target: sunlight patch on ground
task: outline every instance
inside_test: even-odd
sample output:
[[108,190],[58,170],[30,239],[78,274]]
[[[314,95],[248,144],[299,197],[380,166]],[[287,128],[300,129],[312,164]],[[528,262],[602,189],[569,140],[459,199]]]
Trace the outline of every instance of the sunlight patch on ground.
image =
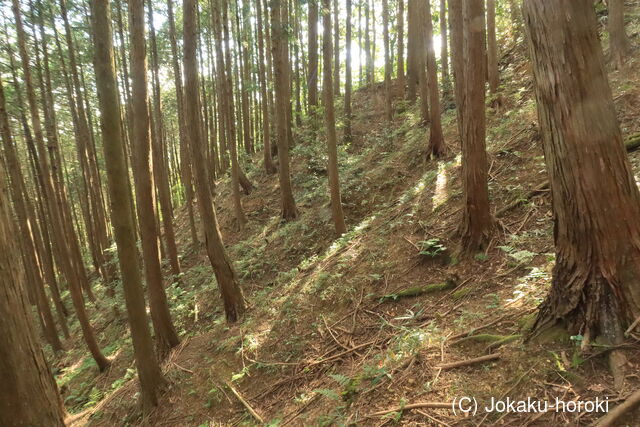
[[448,180],[448,173],[447,166],[446,162],[439,162],[438,167],[438,174],[436,180],[436,185],[433,197],[432,198],[432,211],[441,205],[447,200],[448,196],[447,186]]

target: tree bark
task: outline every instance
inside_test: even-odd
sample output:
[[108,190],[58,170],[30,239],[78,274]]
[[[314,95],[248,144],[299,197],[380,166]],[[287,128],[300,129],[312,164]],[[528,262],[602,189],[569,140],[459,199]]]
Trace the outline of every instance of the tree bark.
[[352,17],[352,0],[346,0],[346,41],[345,64],[345,84],[344,107],[344,138],[347,142],[352,140],[352,78],[352,69],[351,71],[352,57],[351,45],[352,39],[352,25],[351,21]]
[[477,70],[484,70],[485,60],[485,50],[484,43],[485,37],[484,8],[483,0],[464,0],[464,29],[465,83],[463,114],[462,155],[463,194],[464,205],[460,230],[461,238],[461,253],[471,255],[483,249],[488,242],[492,223],[489,208],[487,160],[485,142],[486,131],[485,114],[485,74]]
[[[264,165],[267,174],[272,174],[276,172],[276,168],[273,162],[271,151],[271,133],[270,124],[269,97],[267,85],[265,65],[265,55],[264,30],[262,6],[262,0],[256,1],[256,13],[258,36],[257,34],[258,44],[258,75],[260,87],[262,118],[263,153]],[[309,98],[309,105],[311,105],[311,98]],[[309,7],[312,6],[310,1]],[[311,86],[308,90],[311,91]]]
[[334,103],[334,95],[332,81],[332,49],[331,26],[330,0],[323,0],[323,24],[324,28],[323,43],[323,91],[325,115],[325,123],[327,135],[328,165],[329,185],[331,200],[332,215],[337,235],[340,236],[346,232],[346,226],[343,213],[340,192],[337,150],[337,142],[335,122]]
[[496,9],[495,0],[487,0],[487,61],[489,89],[491,94],[496,94],[498,90],[500,82],[499,80],[498,61],[498,49],[496,35]]
[[439,18],[441,42],[441,49],[440,56],[442,85],[446,94],[450,86],[449,61],[449,55],[448,42],[449,44],[447,21],[447,0],[440,0]]
[[610,41],[610,52],[612,61],[615,68],[618,69],[622,66],[629,49],[630,45],[629,39],[626,33],[625,28],[624,9],[625,7],[624,0],[609,0],[608,3],[609,7],[608,26]]
[[0,320],[0,338],[4,344],[0,349],[0,425],[64,426],[64,409],[56,385],[46,361],[44,354],[37,342],[35,330],[30,317],[27,299],[24,293],[25,284],[20,262],[15,250],[14,243],[16,230],[12,228],[8,188],[4,185],[7,181],[3,165],[0,161]]
[[333,45],[335,46],[333,50],[334,58],[334,66],[333,70],[334,74],[333,78],[334,92],[335,97],[340,95],[340,31],[339,24],[340,0],[333,0],[333,11],[334,21],[333,28],[334,32],[333,39],[334,37]]
[[385,117],[388,122],[392,122],[392,104],[391,81],[391,69],[392,67],[390,57],[389,27],[389,11],[388,0],[382,0],[383,14],[383,33],[384,55],[385,60],[384,73],[385,101]]
[[[173,7],[173,0],[167,0],[167,12],[169,27],[169,35],[172,54],[172,64],[174,75],[174,79],[177,104],[179,131],[181,168],[182,181],[185,191],[185,203],[187,207],[192,244],[199,247],[199,240],[196,226],[193,206],[194,202],[193,177],[191,166],[189,140],[186,135],[186,123],[184,99],[182,81],[182,72],[180,67]],[[227,169],[228,161],[226,155],[226,150],[221,149],[221,164],[223,171]]]
[[437,73],[437,69],[434,44],[433,39],[433,27],[430,2],[426,1],[424,6],[425,10],[426,62],[428,85],[430,109],[430,137],[427,151],[429,157],[433,157],[437,158],[445,155],[446,151],[441,122],[441,117],[440,94]]
[[144,0],[129,0],[129,18],[130,22],[132,94],[133,100],[133,131],[134,177],[136,201],[144,264],[145,275],[154,330],[159,354],[164,355],[171,348],[180,343],[172,321],[163,284],[159,250],[159,237],[157,233],[153,176],[151,170],[151,141],[147,83],[147,65],[145,43]]
[[401,96],[404,96],[406,82],[405,75],[404,31],[405,0],[398,0],[398,12],[397,25],[398,43],[397,66],[397,76],[398,86],[400,90]]
[[289,137],[287,117],[287,112],[289,108],[288,85],[287,73],[288,63],[286,53],[287,36],[281,18],[283,8],[282,0],[271,0],[271,25],[272,53],[274,69],[276,100],[276,122],[279,165],[279,180],[282,199],[282,219],[291,220],[296,218],[298,214],[293,195],[289,167]]
[[83,263],[76,256],[79,249],[75,236],[71,234],[72,230],[65,228],[55,201],[53,182],[49,167],[40,118],[31,73],[29,54],[26,48],[26,37],[22,22],[22,16],[19,5],[18,0],[13,0],[12,6],[18,38],[18,43],[22,65],[31,121],[35,136],[35,144],[31,141],[31,152],[38,155],[37,166],[48,215],[51,221],[53,230],[55,234],[54,243],[57,253],[57,259],[69,283],[70,293],[83,334],[86,343],[100,371],[104,371],[109,366],[109,362],[102,353],[95,338],[84,304],[81,289],[90,290]]
[[454,91],[457,114],[458,133],[461,139],[463,134],[463,119],[465,85],[464,62],[464,40],[463,17],[463,0],[448,0],[448,13],[451,32],[451,50],[452,68],[454,80]]
[[[158,395],[165,383],[159,364],[153,350],[153,344],[148,323],[136,244],[135,225],[130,214],[132,202],[124,155],[124,139],[122,134],[121,117],[118,101],[118,93],[113,59],[112,36],[109,0],[93,0],[92,5],[92,24],[95,40],[95,54],[96,80],[101,116],[104,155],[111,202],[111,216],[113,225],[132,340],[136,365],[141,388],[143,411],[147,413],[158,404]],[[140,24],[139,19],[143,19],[144,13],[136,10],[141,5],[131,5],[130,12],[137,17],[131,19],[132,30]],[[132,62],[134,77],[136,67],[134,58]],[[137,43],[132,36],[132,45]]]
[[313,113],[315,108],[318,106],[318,50],[318,7],[317,0],[309,0],[308,5],[308,20],[309,24],[308,39],[308,54],[309,58],[308,63],[308,76],[307,80],[308,90],[308,107],[310,112]]
[[199,82],[196,49],[197,40],[196,25],[196,0],[183,0],[184,46],[185,97],[191,101],[185,104],[185,115],[188,119],[187,124],[187,135],[190,140],[194,167],[196,188],[198,195],[198,204],[205,234],[205,241],[207,253],[213,268],[222,297],[226,316],[228,322],[235,322],[242,316],[245,310],[244,299],[241,289],[237,281],[236,276],[223,244],[210,190],[208,186],[206,167],[204,159],[198,155],[201,151],[202,139],[199,117],[200,102],[199,97]]
[[539,118],[543,137],[545,158],[553,201],[554,233],[556,256],[551,289],[538,314],[534,332],[558,323],[571,333],[583,335],[587,344],[599,337],[608,344],[620,344],[623,339],[623,330],[640,315],[640,225],[637,220],[640,213],[640,196],[623,143],[596,29],[596,17],[590,0],[547,3],[525,0],[524,10],[534,74]]

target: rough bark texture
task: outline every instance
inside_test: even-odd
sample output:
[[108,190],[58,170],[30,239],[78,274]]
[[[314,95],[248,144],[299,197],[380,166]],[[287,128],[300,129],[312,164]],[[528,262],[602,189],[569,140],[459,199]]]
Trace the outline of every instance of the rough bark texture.
[[420,18],[419,8],[421,0],[407,0],[408,28],[407,53],[407,70],[406,74],[407,86],[407,90],[406,95],[408,100],[412,102],[416,100],[420,74],[421,58],[424,45],[420,43],[422,34],[422,24]]
[[158,394],[165,382],[155,355],[147,317],[136,243],[135,225],[130,214],[132,201],[124,155],[124,140],[122,132],[121,117],[118,101],[118,93],[113,59],[112,36],[109,0],[93,0],[92,5],[93,28],[95,40],[95,56],[96,78],[101,117],[104,156],[111,202],[111,215],[122,278],[123,287],[137,370],[141,388],[143,410],[147,412],[157,405]]
[[346,232],[346,228],[342,206],[340,192],[337,153],[337,142],[335,122],[334,103],[334,95],[332,89],[332,50],[331,25],[330,0],[323,0],[323,24],[324,28],[323,45],[323,91],[325,115],[325,124],[327,135],[328,165],[329,185],[331,200],[332,215],[337,235],[341,235]]
[[626,326],[640,315],[640,225],[637,220],[640,215],[640,196],[625,150],[604,65],[603,56],[596,31],[596,17],[589,0],[550,3],[525,0],[524,9],[534,73],[539,117],[543,138],[546,164],[553,198],[554,232],[556,259],[550,293],[541,307],[535,327],[539,330],[551,324],[559,323],[571,332],[592,340],[599,336],[612,344],[619,343]]
[[134,176],[136,201],[145,273],[152,319],[159,353],[163,354],[180,342],[172,322],[163,282],[159,248],[159,238],[156,225],[155,195],[151,165],[151,140],[147,82],[147,63],[146,59],[144,5],[143,0],[129,0],[130,35],[131,43],[131,63],[133,110],[133,134],[132,145],[134,156]]
[[199,82],[196,49],[197,40],[196,25],[196,0],[183,0],[185,97],[191,101],[185,104],[185,115],[188,119],[187,124],[187,135],[191,142],[196,188],[198,195],[198,203],[204,230],[206,250],[214,271],[222,297],[227,321],[234,322],[241,317],[245,309],[243,293],[237,281],[236,276],[223,244],[210,190],[208,186],[207,175],[205,160],[197,154],[201,152],[202,140],[199,112],[200,105],[199,94]]
[[333,0],[333,6],[334,10],[333,14],[334,18],[333,31],[334,31],[333,38],[334,38],[333,43],[334,47],[333,51],[334,57],[334,65],[333,70],[334,74],[333,79],[334,95],[339,97],[340,93],[340,35],[339,22],[340,0]]
[[437,73],[437,69],[435,53],[435,49],[433,41],[433,27],[430,2],[425,2],[425,35],[427,47],[426,52],[426,61],[428,85],[430,109],[430,137],[427,151],[429,156],[440,157],[446,153],[446,148],[443,135],[441,121],[441,117],[440,94]]
[[464,28],[465,84],[463,112],[462,159],[463,195],[464,204],[462,221],[460,229],[461,239],[461,252],[467,254],[473,254],[483,249],[488,242],[491,226],[491,217],[489,209],[487,160],[485,138],[486,134],[485,111],[485,75],[477,70],[484,70],[485,60],[485,53],[484,42],[485,36],[484,7],[483,0],[465,0],[463,4]]
[[620,68],[629,49],[630,43],[625,30],[624,9],[625,7],[624,0],[609,0],[608,3],[609,7],[608,26],[610,41],[610,52],[612,61],[615,68]]
[[288,84],[287,71],[288,63],[286,53],[287,35],[281,19],[281,14],[283,9],[282,0],[271,0],[271,23],[272,53],[274,70],[276,101],[276,121],[279,168],[279,181],[282,199],[282,217],[286,220],[295,219],[298,214],[293,195],[289,167],[289,146],[290,146],[287,117],[287,111],[290,107],[290,99],[288,95]]
[[11,223],[9,192],[6,186],[7,180],[2,163],[0,163],[0,320],[0,339],[3,343],[0,347],[0,419],[0,425],[7,426],[21,425],[28,426],[64,426],[64,409],[54,380],[37,340],[26,296],[24,292],[25,283],[20,261],[15,251],[14,242],[16,232]]

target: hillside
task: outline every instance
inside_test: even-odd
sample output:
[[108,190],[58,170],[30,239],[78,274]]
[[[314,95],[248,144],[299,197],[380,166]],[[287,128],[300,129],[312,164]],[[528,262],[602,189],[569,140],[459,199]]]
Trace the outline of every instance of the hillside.
[[[385,125],[382,85],[356,91],[354,101],[354,140],[339,145],[340,175],[348,233],[335,240],[328,197],[325,147],[322,126],[310,119],[297,129],[292,155],[292,177],[300,218],[282,224],[277,175],[265,175],[258,155],[248,160],[248,174],[256,189],[242,199],[250,223],[240,231],[235,224],[228,177],[216,183],[216,204],[225,242],[242,283],[249,309],[242,322],[227,326],[212,271],[203,249],[190,247],[186,211],[178,212],[178,242],[184,273],[179,282],[167,286],[171,308],[182,342],[163,362],[163,370],[170,383],[157,408],[143,420],[138,407],[133,357],[125,319],[114,307],[123,306],[122,294],[113,302],[102,298],[105,289],[99,281],[94,282],[99,303],[89,308],[96,333],[113,365],[101,375],[82,346],[77,322],[72,324],[73,348],[52,366],[73,425],[254,425],[259,416],[269,425],[467,425],[587,425],[600,416],[586,413],[506,414],[480,412],[466,418],[446,408],[410,407],[415,402],[447,403],[468,395],[488,404],[491,397],[585,400],[608,397],[612,406],[640,386],[638,375],[628,375],[625,390],[615,391],[603,357],[597,352],[586,357],[577,355],[576,337],[550,335],[524,342],[523,337],[549,287],[554,256],[550,199],[537,119],[530,72],[523,43],[504,45],[500,68],[503,84],[500,107],[488,109],[487,120],[491,209],[495,218],[495,232],[487,250],[470,259],[457,259],[456,248],[461,206],[460,160],[455,111],[447,101],[442,122],[450,155],[440,162],[425,158],[428,129],[419,125],[419,107],[397,99],[393,124]],[[640,133],[637,50],[623,69],[609,74],[624,137],[629,138]],[[492,360],[460,367],[445,366],[489,354],[498,355]],[[636,6],[630,31],[637,46],[640,23]],[[640,172],[640,153],[629,154],[637,177]],[[640,362],[636,351],[628,363],[636,369]],[[635,339],[627,346],[637,349]]]

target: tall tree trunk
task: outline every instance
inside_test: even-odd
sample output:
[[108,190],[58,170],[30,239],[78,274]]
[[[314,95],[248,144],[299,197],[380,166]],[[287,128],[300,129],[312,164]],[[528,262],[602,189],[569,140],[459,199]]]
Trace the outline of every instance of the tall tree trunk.
[[[62,350],[62,345],[58,336],[48,298],[45,293],[43,276],[40,263],[36,256],[37,252],[35,242],[33,217],[27,212],[25,199],[26,194],[24,181],[16,155],[10,130],[3,87],[0,80],[0,135],[4,143],[5,162],[9,170],[11,181],[11,196],[20,233],[19,238],[25,273],[28,280],[27,286],[32,292],[32,299],[38,309],[38,315],[45,337],[55,351]],[[66,321],[62,313],[58,311],[61,326],[66,329]]]
[[279,168],[279,179],[282,201],[282,217],[286,220],[295,219],[298,215],[292,190],[289,166],[289,148],[290,144],[288,139],[289,133],[287,129],[287,112],[289,108],[288,85],[287,73],[288,63],[286,53],[287,34],[281,19],[283,7],[282,0],[271,0],[270,6],[271,10],[271,23],[272,53],[274,69],[276,100],[276,122]]
[[197,37],[196,30],[196,0],[183,0],[184,46],[185,97],[191,101],[185,104],[185,115],[188,119],[187,126],[187,135],[190,140],[194,167],[196,187],[198,195],[198,204],[205,234],[205,241],[207,253],[213,268],[222,297],[227,321],[236,322],[243,314],[245,309],[242,291],[237,281],[236,276],[223,244],[210,190],[208,186],[206,166],[204,159],[199,154],[202,149],[202,142],[201,127],[198,119],[200,111],[198,66],[196,52]]
[[[215,16],[222,27],[225,44],[225,62],[221,64],[219,71],[224,90],[223,95],[226,100],[227,112],[226,116],[227,140],[227,145],[229,148],[231,160],[231,174],[232,196],[237,225],[241,230],[248,221],[244,213],[241,201],[240,190],[240,178],[241,174],[237,150],[237,136],[236,129],[235,110],[233,92],[232,67],[229,29],[227,16],[228,4],[228,0],[219,0],[219,7]],[[220,56],[223,52],[219,52]]]
[[262,116],[263,157],[265,169],[268,174],[272,174],[276,172],[276,168],[273,162],[271,151],[271,133],[270,124],[269,99],[266,76],[265,63],[264,28],[262,6],[262,0],[258,0],[256,4],[256,13],[258,36],[258,73],[260,89]]
[[307,79],[308,91],[308,109],[312,114],[318,105],[318,30],[317,26],[318,20],[318,7],[317,0],[309,0],[308,5],[308,24],[309,28],[308,33],[308,54],[309,58],[308,63],[308,75]]
[[622,65],[626,56],[630,46],[629,39],[626,33],[625,28],[624,9],[625,7],[624,0],[610,0],[607,2],[609,6],[608,27],[610,42],[610,52],[612,61],[615,68],[619,69]]
[[[609,345],[619,345],[624,339],[623,332],[640,314],[640,225],[637,220],[640,214],[640,196],[623,143],[596,29],[596,18],[591,2],[587,0],[547,3],[525,0],[524,10],[534,74],[539,117],[543,138],[545,158],[553,200],[554,234],[556,256],[551,289],[538,314],[534,332],[558,323],[572,334],[583,334],[585,347],[597,339]],[[615,350],[609,357],[617,386],[622,386],[621,357]]]
[[327,135],[328,165],[329,185],[331,200],[332,215],[337,235],[340,236],[346,232],[346,226],[342,206],[340,191],[337,151],[337,143],[334,108],[334,95],[332,81],[332,48],[330,0],[323,0],[323,25],[324,29],[323,40],[323,92],[325,116],[325,123]]
[[433,36],[433,27],[430,2],[426,1],[424,6],[425,10],[426,62],[430,109],[430,137],[427,151],[429,156],[440,157],[446,153],[446,148],[442,131],[441,118],[440,95],[437,73],[437,69]]
[[351,141],[352,137],[352,98],[352,72],[351,68],[352,62],[352,53],[351,49],[352,35],[352,25],[351,21],[352,15],[352,0],[346,0],[346,42],[345,65],[345,84],[344,107],[344,139],[347,141]]
[[371,48],[370,25],[370,11],[369,0],[365,0],[365,32],[364,36],[365,40],[364,42],[365,46],[365,61],[366,59],[365,74],[366,84],[370,84],[372,80],[371,75],[373,72],[373,63],[371,54],[372,50]]
[[145,276],[148,290],[151,313],[158,351],[163,356],[169,349],[179,344],[179,340],[172,322],[162,278],[159,249],[159,237],[157,233],[153,176],[151,170],[151,141],[149,108],[148,103],[147,65],[145,43],[145,17],[143,0],[129,0],[129,22],[131,46],[130,56],[131,66],[133,110],[133,148],[135,193],[144,264]]
[[406,82],[405,75],[405,61],[404,28],[405,18],[404,20],[405,8],[405,0],[398,0],[397,35],[398,43],[397,66],[397,76],[398,86],[400,90],[401,96],[404,96]]
[[38,154],[37,166],[48,214],[55,234],[54,243],[58,255],[57,259],[69,283],[70,293],[83,334],[86,343],[101,372],[108,367],[109,363],[100,350],[86,312],[82,295],[82,289],[89,289],[88,281],[82,260],[73,255],[73,251],[79,252],[77,241],[64,226],[58,207],[55,202],[54,189],[50,171],[40,118],[31,74],[30,61],[26,45],[26,38],[22,22],[22,16],[19,5],[18,0],[13,0],[12,6],[18,38],[18,45],[22,62],[23,74],[32,125],[35,136],[35,148],[32,141],[31,151]]
[[334,92],[335,97],[340,95],[340,30],[339,23],[340,3],[339,5],[340,0],[333,0],[334,32],[333,36],[334,40],[333,43],[334,47],[333,51],[334,55],[334,66],[333,70],[334,74],[333,78]]
[[487,0],[487,49],[487,60],[488,78],[490,93],[495,94],[497,93],[499,85],[498,56],[498,49],[496,35],[496,9],[495,0]]
[[155,120],[154,119],[155,129],[152,147],[152,153],[153,171],[161,209],[164,234],[169,262],[174,280],[178,280],[180,272],[180,267],[173,223],[173,211],[168,174],[168,164],[165,154],[165,135],[163,123],[159,70],[159,62],[155,28],[153,24],[153,9],[152,0],[148,1],[148,14],[153,80],[153,100]]
[[442,90],[446,93],[450,85],[449,62],[449,52],[448,45],[449,41],[448,37],[447,14],[447,0],[440,0],[439,17],[441,44],[440,58],[441,64],[441,71],[442,83],[444,90]]
[[[172,54],[172,64],[174,75],[174,79],[177,104],[179,131],[180,151],[182,182],[185,189],[185,196],[189,221],[189,227],[191,235],[191,239],[194,246],[199,246],[199,240],[195,220],[193,204],[194,203],[193,178],[191,167],[191,160],[189,143],[189,139],[187,138],[185,110],[182,81],[182,74],[179,61],[175,23],[173,8],[173,0],[167,0],[167,12],[169,27],[169,35]],[[221,160],[223,171],[227,168],[227,162],[226,151],[221,151]]]
[[483,0],[464,0],[463,5],[464,28],[465,86],[463,112],[462,159],[463,195],[464,203],[462,221],[460,229],[461,239],[461,253],[472,254],[484,248],[488,242],[491,229],[491,217],[489,207],[487,162],[485,142],[486,131],[485,116],[485,75],[477,70],[484,70],[485,60],[484,7]]
[[37,343],[36,334],[30,317],[27,299],[23,291],[25,287],[24,278],[14,246],[15,232],[11,223],[9,192],[5,184],[7,180],[3,165],[0,161],[0,320],[0,338],[4,344],[0,348],[0,417],[0,425],[64,426],[64,410],[60,396],[42,350]]
[[[111,215],[116,243],[133,346],[136,365],[141,388],[143,410],[147,413],[158,404],[158,395],[165,383],[159,364],[153,350],[153,344],[148,324],[136,243],[135,227],[131,215],[131,190],[127,188],[130,184],[127,175],[119,103],[113,56],[111,23],[109,0],[93,0],[92,5],[93,29],[95,41],[95,64],[96,82],[100,107],[104,155],[111,202]],[[143,9],[141,5],[131,5],[131,14],[137,16],[131,20],[133,32],[143,18],[137,8]],[[132,34],[132,43],[135,47],[137,35]]]
[[424,14],[420,12],[423,8],[422,0],[408,0],[407,8],[408,20],[407,62],[407,99],[412,102],[416,100],[417,96],[418,85],[420,80],[421,67],[425,65],[423,60],[425,47],[424,43],[423,20]]
[[451,50],[452,68],[455,86],[454,90],[457,115],[458,132],[461,139],[463,134],[463,116],[465,87],[464,60],[464,40],[463,17],[463,0],[448,0],[448,13],[451,32]]
[[389,13],[388,0],[382,0],[383,14],[383,33],[384,55],[385,60],[384,71],[385,102],[385,117],[387,121],[392,122],[392,104],[391,81],[391,70],[392,66],[390,58],[389,24]]

